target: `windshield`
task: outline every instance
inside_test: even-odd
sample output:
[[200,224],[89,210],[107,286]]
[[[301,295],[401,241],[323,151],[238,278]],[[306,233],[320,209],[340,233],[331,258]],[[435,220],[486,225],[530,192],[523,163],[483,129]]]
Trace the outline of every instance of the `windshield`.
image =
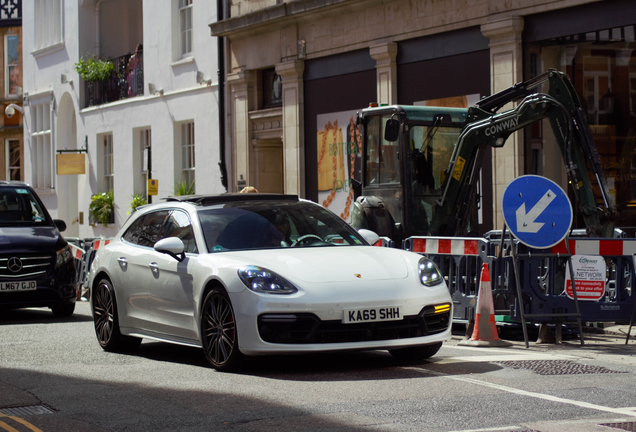
[[234,202],[202,208],[198,213],[208,250],[214,252],[255,249],[300,247],[361,245],[365,243],[356,231],[340,218],[322,207],[315,204],[303,202],[247,201],[245,202]]
[[435,201],[441,196],[446,170],[461,131],[460,127],[422,126],[411,126],[409,132],[410,156],[407,160],[407,176],[411,190],[410,196],[414,217],[415,230],[418,235],[426,235],[433,216]]
[[4,188],[0,189],[0,225],[5,226],[48,225],[46,215],[36,198],[28,188]]

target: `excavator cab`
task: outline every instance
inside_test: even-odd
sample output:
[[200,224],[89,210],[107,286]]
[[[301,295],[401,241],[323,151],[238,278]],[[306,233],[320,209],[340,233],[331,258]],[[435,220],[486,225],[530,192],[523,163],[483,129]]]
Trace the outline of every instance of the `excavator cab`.
[[352,216],[352,225],[356,228],[370,229],[382,236],[388,237],[400,244],[405,235],[429,235],[437,200],[441,197],[446,170],[452,157],[454,148],[468,115],[468,109],[440,107],[414,106],[385,106],[365,109],[357,115],[363,141],[362,168],[362,195],[355,201]]

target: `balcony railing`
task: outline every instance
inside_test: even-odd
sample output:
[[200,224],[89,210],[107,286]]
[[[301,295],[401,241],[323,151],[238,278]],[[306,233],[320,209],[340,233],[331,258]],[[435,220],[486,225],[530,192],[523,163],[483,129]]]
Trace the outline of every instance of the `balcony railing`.
[[144,94],[143,51],[139,51],[135,54],[130,54],[110,59],[114,66],[115,70],[109,79],[104,81],[86,82],[84,84],[85,95],[86,95],[84,108],[104,104],[133,97]]

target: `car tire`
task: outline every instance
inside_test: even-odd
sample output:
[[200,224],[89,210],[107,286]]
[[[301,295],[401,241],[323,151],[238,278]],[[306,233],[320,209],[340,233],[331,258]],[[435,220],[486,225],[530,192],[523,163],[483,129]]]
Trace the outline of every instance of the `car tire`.
[[141,338],[126,336],[121,334],[119,327],[118,313],[114,291],[111,283],[109,279],[105,278],[100,280],[96,287],[93,302],[93,313],[95,330],[98,341],[103,349],[110,352],[116,352],[127,351],[135,349],[139,346],[142,340]]
[[389,350],[389,353],[395,358],[399,360],[409,361],[426,359],[431,357],[437,353],[442,346],[442,342],[437,342],[437,343],[425,345]]
[[53,314],[57,317],[63,318],[64,317],[70,317],[73,313],[75,309],[75,302],[71,303],[57,306],[50,307]]
[[236,370],[242,361],[243,356],[239,349],[238,336],[234,311],[229,296],[224,289],[217,287],[208,293],[203,301],[201,317],[201,337],[205,356],[210,365],[218,371],[224,372]]

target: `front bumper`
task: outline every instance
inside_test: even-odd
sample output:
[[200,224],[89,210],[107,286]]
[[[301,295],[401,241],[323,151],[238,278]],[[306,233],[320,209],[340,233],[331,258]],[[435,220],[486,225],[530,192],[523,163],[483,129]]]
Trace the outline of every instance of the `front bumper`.
[[[370,289],[366,300],[362,300],[352,291],[350,295],[341,291],[319,296],[305,295],[296,297],[259,295],[247,290],[230,293],[236,316],[240,351],[247,355],[284,354],[357,350],[388,349],[430,344],[451,339],[452,302],[446,286],[442,284],[434,290],[416,286],[411,289],[402,290],[400,298],[396,298],[395,291],[390,289]],[[353,323],[343,323],[344,310],[350,308],[401,306],[404,318],[400,320]],[[435,312],[435,305],[448,305],[442,312]],[[337,303],[325,299],[338,299]]]

